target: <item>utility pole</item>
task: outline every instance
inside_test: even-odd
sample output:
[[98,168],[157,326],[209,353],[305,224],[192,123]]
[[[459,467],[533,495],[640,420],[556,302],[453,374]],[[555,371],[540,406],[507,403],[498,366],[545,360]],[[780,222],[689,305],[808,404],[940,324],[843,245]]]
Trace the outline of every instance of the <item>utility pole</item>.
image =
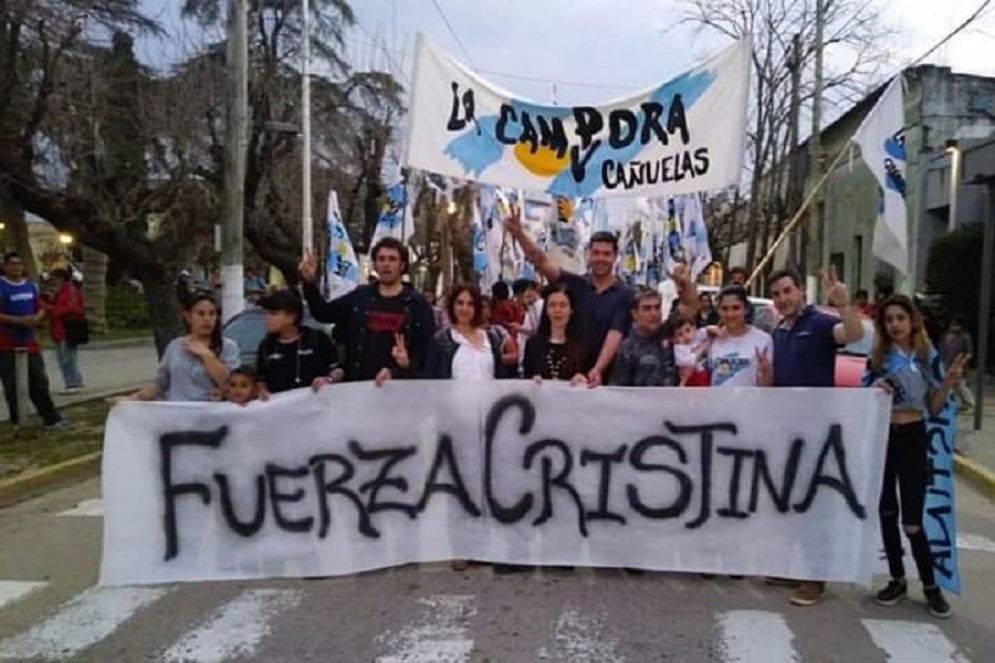
[[[800,186],[798,179],[798,145],[800,129],[800,90],[803,60],[802,55],[802,34],[795,34],[792,41],[792,49],[789,64],[791,71],[791,94],[789,110],[789,144],[788,185],[787,189],[788,207],[792,216],[796,213],[800,202],[798,194]],[[796,268],[804,264],[804,244],[802,237],[806,229],[802,228],[800,233],[794,235],[789,253],[790,259]]]
[[[823,87],[823,69],[825,10],[825,0],[816,0],[815,37],[815,63],[812,117],[812,128],[810,142],[810,160],[812,172],[812,183],[818,182],[823,178],[825,166],[823,148],[821,138],[821,118]],[[820,268],[827,267],[829,253],[824,215],[825,207],[823,192],[818,191],[809,218],[806,257],[806,272],[809,277],[816,277]],[[819,280],[815,278],[815,287],[818,287]],[[816,293],[810,290],[810,297]]]
[[309,0],[301,0],[302,24],[301,52],[302,80],[302,203],[302,245],[305,252],[313,252],[313,242],[314,234],[313,227],[311,162],[312,158],[311,139],[311,106],[310,83],[310,4]]
[[228,0],[227,63],[228,119],[226,131],[225,192],[225,214],[222,236],[221,276],[222,280],[222,315],[225,322],[244,309],[243,232],[244,204],[244,185],[246,169],[248,116],[248,15],[247,0]]

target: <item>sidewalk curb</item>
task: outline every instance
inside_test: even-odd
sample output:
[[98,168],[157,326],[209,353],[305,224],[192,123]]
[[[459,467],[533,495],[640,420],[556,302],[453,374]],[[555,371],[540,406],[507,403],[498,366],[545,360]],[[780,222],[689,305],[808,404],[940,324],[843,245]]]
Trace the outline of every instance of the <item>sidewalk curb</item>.
[[102,451],[98,451],[50,466],[28,471],[11,479],[0,480],[0,508],[4,508],[64,486],[82,481],[98,474],[101,466]]
[[995,472],[975,460],[961,456],[955,455],[953,459],[956,473],[970,483],[978,490],[991,500],[995,501]]
[[155,345],[154,337],[150,336],[146,337],[139,337],[105,341],[99,341],[81,347],[80,349],[84,351],[89,350],[96,350],[153,346]]

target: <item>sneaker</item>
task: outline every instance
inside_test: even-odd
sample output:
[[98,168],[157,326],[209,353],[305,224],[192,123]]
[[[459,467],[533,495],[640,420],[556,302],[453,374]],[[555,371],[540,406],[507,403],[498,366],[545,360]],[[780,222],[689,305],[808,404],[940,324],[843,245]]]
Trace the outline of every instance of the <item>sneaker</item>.
[[951,610],[950,606],[943,595],[939,587],[934,587],[929,589],[924,589],[924,593],[930,614],[937,618],[944,619],[951,617]]
[[886,606],[893,606],[906,599],[908,594],[908,589],[906,579],[892,579],[885,588],[879,591],[876,595],[875,600],[879,605]]
[[72,423],[65,419],[61,419],[54,423],[45,425],[45,430],[65,430],[70,429],[73,427]]
[[805,581],[800,583],[798,588],[789,601],[794,605],[802,607],[808,607],[816,605],[823,597],[825,593],[825,584],[820,582]]

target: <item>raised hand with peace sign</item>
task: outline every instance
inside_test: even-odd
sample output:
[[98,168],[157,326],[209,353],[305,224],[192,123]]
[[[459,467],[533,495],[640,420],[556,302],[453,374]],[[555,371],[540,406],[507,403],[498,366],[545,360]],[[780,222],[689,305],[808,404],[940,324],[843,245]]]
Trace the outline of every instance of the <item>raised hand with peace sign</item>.
[[406,345],[405,336],[401,333],[395,333],[395,343],[391,351],[391,356],[399,368],[406,369],[410,366],[410,360]]
[[953,389],[963,380],[971,358],[969,354],[962,353],[958,355],[948,369],[943,382],[943,388],[949,391]]
[[839,309],[846,308],[850,302],[849,292],[847,286],[840,280],[836,271],[835,267],[830,267],[829,270],[822,270],[821,275],[824,291],[829,305]]
[[769,347],[755,349],[755,357],[757,365],[757,386],[773,386],[773,370]]

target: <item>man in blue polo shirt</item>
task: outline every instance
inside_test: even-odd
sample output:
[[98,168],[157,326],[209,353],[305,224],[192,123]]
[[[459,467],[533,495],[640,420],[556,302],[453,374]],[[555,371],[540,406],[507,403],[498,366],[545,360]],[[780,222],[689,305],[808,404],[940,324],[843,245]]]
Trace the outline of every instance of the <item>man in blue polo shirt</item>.
[[[774,387],[834,387],[836,358],[839,347],[862,340],[863,329],[858,312],[851,307],[847,287],[838,280],[834,270],[823,276],[824,289],[829,305],[837,309],[838,317],[820,311],[806,303],[806,294],[801,276],[792,270],[780,270],[773,273],[768,281],[769,292],[781,320],[772,332]],[[800,606],[811,606],[819,602],[825,591],[825,582],[800,582],[790,602]]]
[[[552,285],[562,281],[570,291],[576,307],[575,313],[580,318],[591,369],[587,377],[589,386],[594,387],[601,385],[612,364],[619,346],[630,330],[632,319],[633,290],[615,276],[615,265],[619,250],[617,237],[612,232],[600,231],[592,234],[587,253],[587,274],[582,276],[561,268],[528,237],[518,216],[505,220],[505,226],[522,248],[526,258]],[[679,290],[681,315],[692,319],[696,317],[699,305],[699,298],[686,267],[680,265],[673,277]]]
[[12,252],[4,256],[4,274],[0,279],[0,377],[8,406],[10,421],[15,430],[23,422],[19,421],[16,378],[16,358],[19,351],[25,352],[28,364],[28,394],[46,428],[51,429],[69,427],[69,423],[58,413],[50,395],[49,383],[44,362],[36,336],[36,328],[42,324],[45,314],[37,285],[25,277],[23,260],[19,254]]

